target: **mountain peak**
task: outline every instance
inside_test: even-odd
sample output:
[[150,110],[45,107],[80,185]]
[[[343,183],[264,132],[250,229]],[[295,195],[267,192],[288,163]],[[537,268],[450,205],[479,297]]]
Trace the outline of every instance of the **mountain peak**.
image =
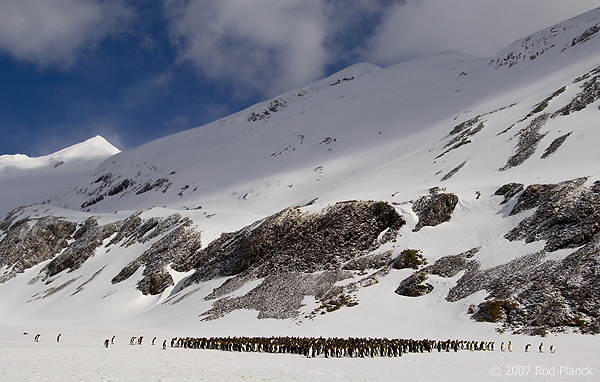
[[46,157],[55,158],[59,157],[64,158],[85,158],[108,157],[116,154],[121,151],[109,143],[106,139],[99,135],[97,135],[89,139],[66,148]]
[[3,203],[0,207],[0,216],[17,206],[33,203],[40,202],[63,192],[64,188],[78,183],[90,173],[97,168],[100,163],[116,154],[120,151],[99,135],[51,154],[38,157],[31,157],[21,154],[0,156],[0,193],[3,197]]

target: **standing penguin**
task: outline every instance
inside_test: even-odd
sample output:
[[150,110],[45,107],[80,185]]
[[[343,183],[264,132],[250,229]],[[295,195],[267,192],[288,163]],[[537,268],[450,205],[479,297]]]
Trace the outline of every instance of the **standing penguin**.
[[34,339],[35,342],[39,342],[40,334],[36,334],[35,338]]
[[61,334],[59,333],[56,340],[58,342],[60,342]]
[[542,353],[543,353],[544,348],[543,341],[539,346],[539,352]]
[[156,339],[156,338],[155,336],[152,340],[152,344],[154,347]]
[[531,346],[531,344],[527,344],[525,348],[525,352],[528,352]]
[[106,339],[104,342],[105,349],[106,348],[108,348],[109,344],[109,339]]
[[506,349],[505,343],[503,341],[501,344],[501,350],[503,353]]
[[511,352],[512,352],[513,348],[512,342],[510,341],[509,340],[508,347],[508,351]]
[[116,336],[113,336],[110,341],[111,344],[114,344],[114,341]]
[[167,346],[167,341],[165,340],[164,339],[163,343],[162,347],[163,345],[163,350],[166,350]]
[[554,345],[551,345],[550,348],[550,352],[553,353],[555,352],[555,348]]

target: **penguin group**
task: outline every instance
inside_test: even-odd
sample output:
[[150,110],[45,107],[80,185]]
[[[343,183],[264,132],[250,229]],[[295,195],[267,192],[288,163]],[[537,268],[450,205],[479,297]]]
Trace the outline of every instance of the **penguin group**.
[[[201,349],[243,352],[285,353],[302,355],[309,358],[319,357],[332,358],[338,358],[349,357],[353,358],[376,357],[400,357],[406,353],[457,352],[461,350],[474,351],[495,351],[495,342],[456,340],[425,340],[376,338],[298,337],[274,336],[269,337],[173,337],[170,341],[170,348]],[[513,352],[513,343],[509,340],[508,343],[502,342],[499,349],[503,352]],[[143,337],[130,337],[130,345],[142,345]],[[114,342],[114,335],[111,340],[105,340],[105,347]],[[164,340],[161,348],[166,351],[168,341]],[[544,346],[542,342],[538,348],[541,354],[544,350]],[[529,352],[532,344],[527,344],[524,352]],[[552,344],[549,349],[551,354],[555,352],[555,348]],[[153,337],[151,345],[155,345],[157,337]]]
[[[544,345],[542,341],[538,347],[539,354],[540,353],[544,353]],[[524,351],[527,352],[530,350],[532,345],[529,343],[527,344],[526,345]],[[552,345],[549,347],[550,353],[555,353],[555,347],[556,346]]]
[[281,337],[214,337],[208,338],[176,337],[171,339],[170,346],[174,348],[207,349],[226,351],[249,352],[282,353],[298,354],[311,358],[322,356],[326,358],[335,358],[350,357],[354,358],[375,357],[400,357],[405,353],[446,352],[463,350],[478,351],[494,351],[494,342],[453,340],[442,341],[425,339],[421,340],[405,339],[370,338],[347,338]]
[[[143,340],[143,336],[137,337],[135,336],[130,338],[130,345],[133,345],[137,343],[138,345],[142,345]],[[113,338],[114,340],[114,337]]]
[[[40,340],[41,334],[37,333],[34,338],[34,342],[40,342]],[[62,335],[63,334],[59,333],[56,338],[56,342],[59,343]],[[28,335],[28,332],[24,332],[23,335]]]

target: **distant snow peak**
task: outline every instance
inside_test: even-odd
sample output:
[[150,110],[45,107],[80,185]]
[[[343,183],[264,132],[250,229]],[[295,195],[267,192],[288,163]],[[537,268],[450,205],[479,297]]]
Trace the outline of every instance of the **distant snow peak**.
[[31,157],[22,154],[8,155],[4,155],[0,156],[0,171],[4,167],[11,166],[15,168],[26,169],[42,168],[45,167],[56,168],[70,161],[77,160],[88,160],[105,159],[114,155],[121,151],[112,145],[102,137],[98,135],[97,136],[45,156],[35,157]]
[[114,155],[121,151],[115,147],[105,139],[99,135],[97,135],[85,141],[71,146],[50,155],[51,158],[65,157],[70,158],[77,157],[81,158],[90,157],[106,156],[106,157]]

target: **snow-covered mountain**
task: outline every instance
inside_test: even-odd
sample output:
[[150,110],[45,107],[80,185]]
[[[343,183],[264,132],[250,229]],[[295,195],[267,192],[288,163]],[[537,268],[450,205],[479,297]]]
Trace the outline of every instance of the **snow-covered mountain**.
[[102,137],[97,136],[80,143],[46,156],[32,158],[21,154],[0,156],[0,193],[2,197],[0,204],[0,215],[4,216],[14,208],[19,206],[42,202],[63,193],[70,188],[85,180],[87,176],[97,168],[100,163],[120,151]]
[[392,327],[410,337],[440,335],[457,328],[488,330],[501,327],[535,333],[571,328],[594,333],[600,332],[599,254],[600,160],[598,156],[600,77],[600,8],[521,39],[490,58],[477,58],[455,51],[383,68],[359,63],[313,84],[256,105],[221,120],[120,153],[102,140],[97,158],[107,159],[86,175],[72,170],[73,176],[26,199],[18,195],[31,184],[16,180],[26,166],[38,167],[28,181],[50,182],[54,172],[68,166],[68,149],[46,158],[1,157],[0,166],[3,211],[36,201],[45,203],[14,209],[0,225],[0,305],[6,322],[21,320],[84,324],[119,322],[192,328],[218,334],[316,333],[386,335]]

